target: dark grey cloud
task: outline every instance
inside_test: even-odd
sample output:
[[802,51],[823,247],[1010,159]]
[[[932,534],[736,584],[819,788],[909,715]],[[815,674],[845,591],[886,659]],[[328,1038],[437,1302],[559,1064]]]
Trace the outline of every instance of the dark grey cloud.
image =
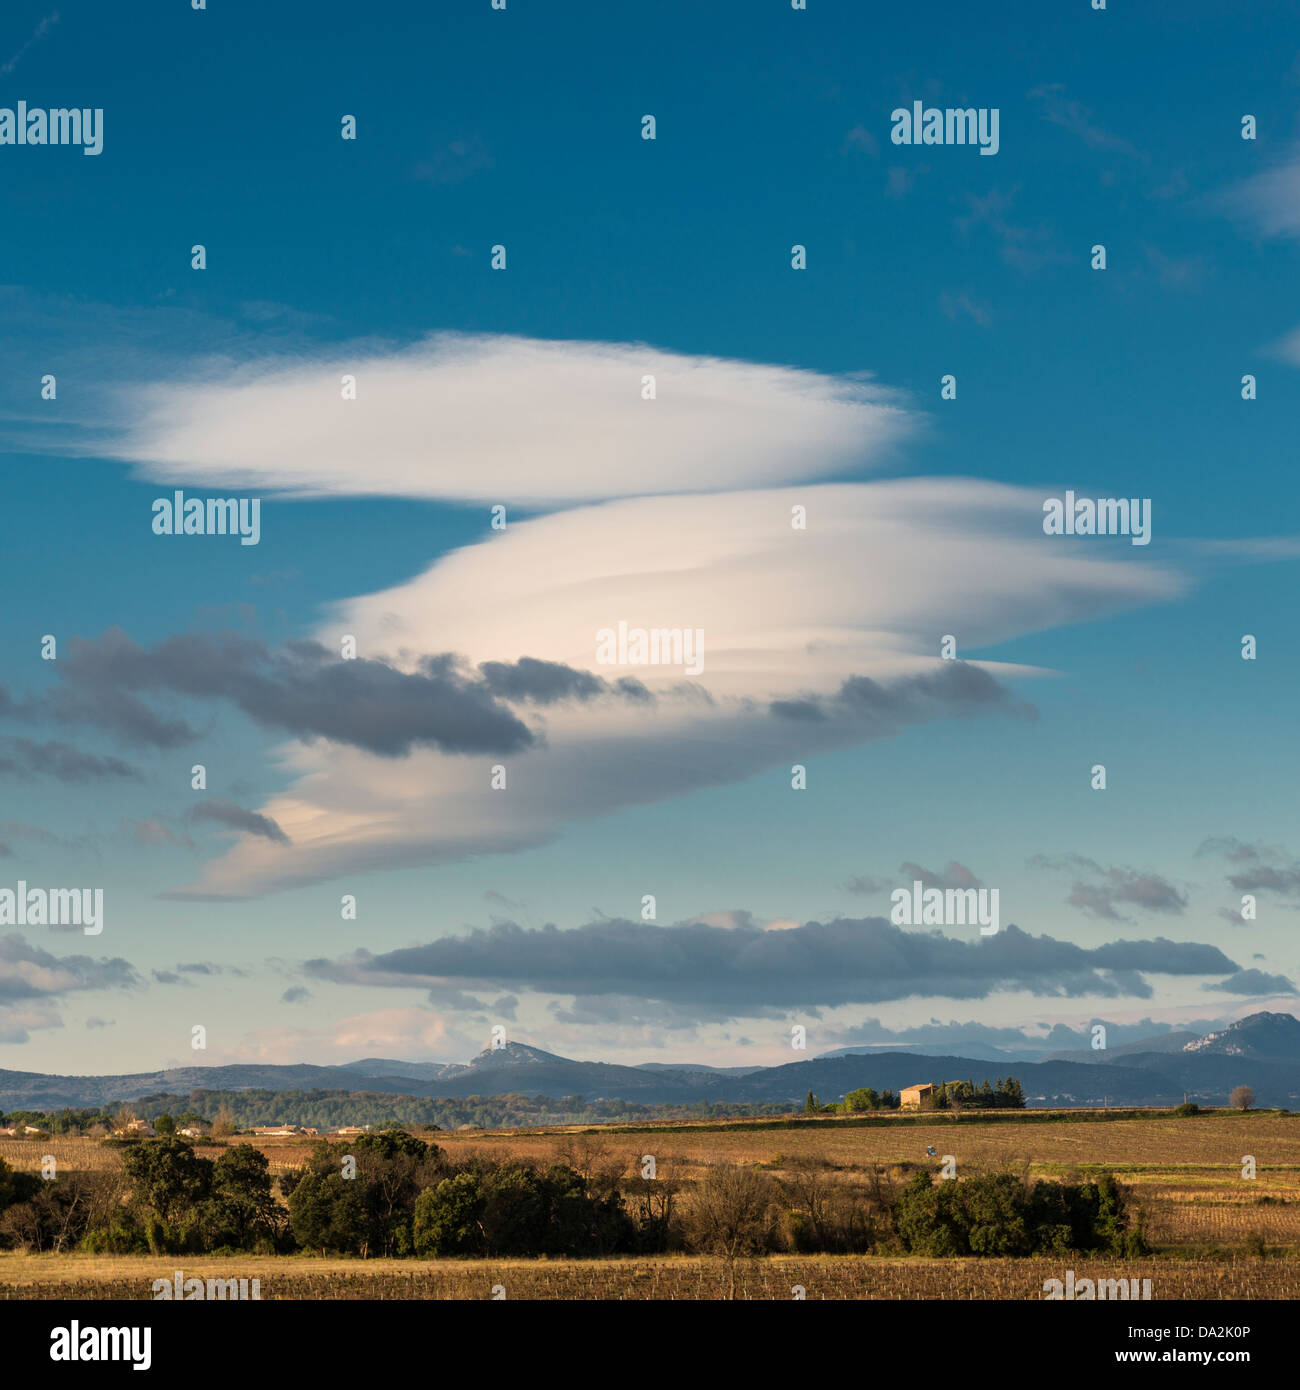
[[284,991],[280,998],[280,1002],[289,1004],[307,1002],[312,998],[310,991],[301,986],[292,986]]
[[71,638],[67,655],[56,664],[61,684],[41,696],[18,703],[0,690],[0,716],[90,724],[133,742],[168,750],[196,740],[203,731],[181,716],[154,708],[144,696],[165,696],[230,702],[260,726],[286,732],[307,742],[320,737],[353,745],[387,758],[404,756],[417,746],[432,746],[445,752],[506,754],[534,746],[541,736],[508,707],[512,703],[543,705],[607,695],[645,702],[651,695],[641,683],[628,677],[611,685],[586,672],[534,658],[483,664],[476,673],[465,670],[451,653],[425,656],[414,671],[402,671],[380,659],[342,659],[316,641],[294,641],[277,649],[235,632],[179,634],[147,649],[119,629],[110,629],[96,639]]
[[1196,851],[1197,857],[1217,856],[1225,858],[1232,862],[1258,861],[1261,857],[1261,851],[1259,847],[1243,842],[1235,837],[1211,837],[1202,842]]
[[0,1004],[11,1004],[17,1001],[55,998],[73,992],[136,987],[143,984],[143,980],[125,959],[80,955],[57,956],[28,942],[17,932],[0,937]]
[[912,862],[906,862],[901,865],[899,871],[900,876],[908,882],[921,881],[925,888],[954,889],[981,888],[982,883],[969,868],[955,861],[950,861],[944,871],[932,871]]
[[1250,894],[1269,893],[1288,898],[1300,897],[1300,862],[1280,848],[1244,842],[1234,837],[1218,837],[1205,840],[1197,851],[1198,856],[1223,858],[1236,869],[1227,875],[1227,881],[1236,892]]
[[[628,676],[620,678],[612,686],[613,692],[637,703],[655,703],[655,696],[638,678]],[[704,688],[693,682],[684,682],[673,686],[671,693],[680,697],[693,697],[711,705],[713,699]]]
[[184,974],[194,974],[204,976],[216,976],[226,974],[242,977],[246,977],[246,972],[238,967],[210,962],[179,963],[175,969]]
[[175,972],[155,969],[150,972],[156,983],[167,985],[182,985],[193,987],[192,982]]
[[321,737],[358,746],[383,756],[401,757],[417,745],[431,745],[447,752],[509,752],[532,745],[536,737],[510,710],[498,703],[484,681],[463,674],[449,655],[426,657],[411,674],[372,659],[343,660],[316,641],[295,641],[275,650],[239,633],[178,634],[146,649],[119,629],[111,629],[95,640],[73,639],[58,669],[66,684],[47,698],[56,717],[100,724],[127,738],[167,748],[192,739],[198,733],[183,721],[161,717],[140,699],[141,692],[230,701],[261,726],[285,731],[306,741]]
[[217,798],[200,802],[188,813],[192,821],[210,821],[260,837],[279,844],[288,845],[291,841],[274,819],[226,800]]
[[508,923],[381,954],[362,951],[341,960],[315,959],[304,964],[308,976],[345,983],[407,987],[507,988],[586,997],[619,995],[693,1006],[704,1017],[732,1017],[764,1008],[825,1007],[929,996],[979,1000],[1000,992],[1023,991],[1052,997],[1151,995],[1143,975],[1228,975],[1240,969],[1216,947],[1164,940],[1120,941],[1087,948],[1009,927],[989,938],[948,938],[937,932],[906,932],[879,918],[808,922],[797,928],[766,931],[749,924],[719,927],[696,922],[672,928],[610,919],[563,931],[550,924],[535,930]]
[[1078,876],[1072,886],[1066,902],[1095,919],[1119,922],[1130,921],[1116,910],[1116,904],[1131,904],[1146,911],[1182,915],[1188,904],[1187,895],[1158,873],[1122,867],[1104,867],[1095,861],[1075,854],[1055,858],[1038,854],[1028,861],[1030,867],[1059,871],[1066,870]]
[[523,658],[513,663],[491,661],[482,663],[478,667],[489,694],[513,702],[530,702],[545,705],[571,699],[586,701],[606,692],[606,683],[588,672],[575,669],[559,663],[531,658]]
[[870,737],[882,737],[912,724],[987,712],[1001,712],[1017,717],[1035,719],[1038,711],[1030,704],[1017,701],[1007,689],[982,668],[963,661],[942,661],[936,670],[881,683],[869,677],[853,676],[845,680],[834,697],[808,695],[799,699],[770,701],[770,713],[779,718],[802,722],[848,721],[865,729]]
[[134,778],[138,775],[131,766],[116,757],[93,755],[60,740],[39,741],[13,736],[1,736],[0,741],[0,773],[24,777],[40,775],[49,776],[66,783],[77,783]]
[[890,880],[869,875],[861,875],[850,878],[840,885],[843,890],[854,894],[866,895],[881,892],[890,886]]
[[1228,881],[1234,889],[1244,893],[1272,892],[1290,898],[1300,893],[1300,865],[1271,865],[1261,864],[1228,876]]
[[515,995],[503,995],[489,1005],[489,1010],[493,1016],[503,1017],[509,1021],[515,1021],[519,1002]]
[[1243,996],[1259,996],[1283,994],[1295,995],[1297,991],[1294,984],[1284,976],[1266,974],[1253,968],[1243,969],[1221,981],[1202,985],[1203,990],[1221,992]]
[[[694,1033],[705,1023],[717,1021],[712,1017],[706,1017],[695,1003],[673,1003],[615,994],[611,995],[575,995],[569,999],[548,1001],[547,1010],[557,1023],[578,1027],[592,1027],[627,1030],[637,1029],[652,1030],[656,1033]],[[747,1017],[784,1019],[786,1011],[777,1007],[756,1006],[745,1011]],[[819,1010],[807,1007],[801,1016],[808,1019],[820,1018]],[[717,1017],[726,1018],[731,1011],[725,1011]]]
[[429,1004],[436,1009],[481,1014],[485,1014],[489,1007],[487,1003],[452,986],[441,984],[434,984],[427,989],[426,997]]

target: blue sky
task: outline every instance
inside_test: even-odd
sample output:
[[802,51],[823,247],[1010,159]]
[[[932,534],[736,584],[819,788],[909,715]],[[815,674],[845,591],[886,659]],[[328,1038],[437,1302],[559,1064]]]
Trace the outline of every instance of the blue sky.
[[[240,1059],[463,1058],[488,1042],[492,1025],[565,1055],[758,1064],[789,1060],[789,1027],[804,1023],[814,1052],[861,1040],[978,1041],[988,1028],[1181,1027],[1294,1004],[1300,842],[1293,797],[1294,422],[1300,398],[1300,312],[1292,303],[1300,225],[1300,51],[1283,8],[1015,6],[1004,21],[951,4],[891,14],[848,3],[664,5],[408,5],[370,16],[338,4],[213,4],[206,11],[11,4],[0,27],[0,106],[103,108],[104,151],[2,146],[4,544],[0,684],[0,885],[102,886],[106,929],[96,938],[16,926],[0,964],[0,1067],[70,1073]],[[913,864],[935,883],[998,888],[1005,931],[990,944],[960,925],[941,970],[922,935],[881,923]],[[602,670],[590,636],[605,620],[701,626],[712,659],[689,691],[679,672]],[[1153,542],[1043,536],[1039,504],[1065,492],[1152,499]],[[261,498],[261,541],[153,535],[151,503],[179,486],[192,495]],[[913,104],[999,109],[1000,150],[891,144],[891,111]],[[533,660],[568,671],[565,698],[504,697],[483,665]],[[937,647],[948,632],[982,684],[958,688]],[[842,692],[855,677],[887,692],[867,717]],[[334,673],[343,633],[359,636],[359,665]],[[1091,951],[1134,942],[1125,967]],[[1249,889],[1259,919],[1229,922]]]

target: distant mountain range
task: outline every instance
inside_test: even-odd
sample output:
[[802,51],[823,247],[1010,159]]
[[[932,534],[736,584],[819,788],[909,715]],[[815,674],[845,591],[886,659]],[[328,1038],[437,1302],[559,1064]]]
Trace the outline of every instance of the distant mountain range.
[[829,1102],[860,1086],[895,1090],[920,1082],[1014,1074],[1020,1079],[1030,1106],[1171,1105],[1186,1098],[1213,1105],[1226,1105],[1231,1088],[1244,1084],[1254,1088],[1257,1104],[1300,1109],[1300,1020],[1289,1014],[1257,1013],[1209,1035],[1167,1034],[1111,1050],[1070,1052],[1033,1063],[901,1052],[838,1052],[780,1066],[727,1068],[654,1063],[633,1066],[567,1059],[518,1042],[486,1050],[467,1064],[427,1063],[372,1058],[336,1066],[244,1064],[101,1076],[60,1076],[0,1070],[0,1110],[102,1107],[162,1092],[185,1095],[194,1090],[312,1090],[458,1099],[515,1094],[614,1099],[645,1105],[754,1102],[802,1104],[809,1090]]

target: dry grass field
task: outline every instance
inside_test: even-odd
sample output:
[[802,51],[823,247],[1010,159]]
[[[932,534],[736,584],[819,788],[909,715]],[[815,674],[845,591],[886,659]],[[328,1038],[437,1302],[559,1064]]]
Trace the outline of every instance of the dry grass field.
[[[723,1300],[729,1297],[728,1270],[720,1259],[692,1256],[576,1260],[368,1261],[293,1256],[181,1257],[20,1256],[0,1254],[0,1300],[73,1298],[150,1300],[153,1281],[181,1269],[186,1277],[259,1279],[261,1299],[411,1299],[490,1300],[498,1288],[512,1300]],[[1300,1297],[1300,1261],[1274,1258],[1102,1260],[997,1259],[973,1260],[781,1255],[737,1262],[736,1298],[791,1301],[800,1287],[809,1301],[1042,1299],[1044,1280],[1063,1278],[1067,1267],[1079,1278],[1150,1278],[1152,1300],[1193,1299],[1291,1300]]]
[[[1106,1167],[1125,1183],[1155,1254],[1120,1271],[1153,1279],[1153,1297],[1300,1298],[1300,1116],[1217,1113],[1183,1119],[1167,1115],[1097,1121],[1068,1117],[1028,1124],[973,1120],[855,1126],[830,1122],[767,1129],[727,1123],[667,1126],[638,1130],[473,1131],[425,1135],[462,1161],[472,1153],[537,1161],[561,1160],[583,1171],[615,1164],[631,1174],[647,1153],[689,1188],[715,1163],[754,1164],[779,1177],[800,1166],[820,1169],[826,1181],[854,1188],[878,1167],[899,1178],[952,1154],[959,1176],[1010,1164],[1031,1177],[1067,1178]],[[148,1297],[151,1281],[181,1266],[187,1273],[260,1277],[262,1298],[487,1298],[498,1283],[515,1299],[725,1298],[728,1280],[717,1260],[688,1256],[609,1260],[395,1261],[243,1256],[229,1259],[0,1254],[0,1297]],[[1047,1260],[932,1260],[878,1256],[774,1256],[741,1263],[738,1297],[791,1299],[796,1284],[818,1299],[1041,1297],[1042,1280],[1064,1273]],[[35,1169],[51,1153],[62,1169],[115,1167],[121,1154],[90,1139],[0,1139],[0,1157],[18,1169]],[[296,1137],[257,1140],[277,1173],[298,1166],[314,1141]],[[1246,1156],[1254,1157],[1256,1178],[1242,1177]]]

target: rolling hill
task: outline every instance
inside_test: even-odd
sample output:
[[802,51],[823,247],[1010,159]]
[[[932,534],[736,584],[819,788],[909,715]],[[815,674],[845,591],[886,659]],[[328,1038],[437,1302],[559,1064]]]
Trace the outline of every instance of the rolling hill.
[[993,1063],[985,1059],[906,1052],[842,1053],[755,1069],[659,1064],[637,1066],[570,1059],[516,1041],[481,1053],[466,1065],[371,1059],[335,1066],[242,1064],[99,1076],[60,1076],[0,1070],[0,1109],[44,1109],[107,1106],[155,1093],[245,1089],[349,1091],[447,1099],[510,1094],[617,1099],[640,1104],[746,1103],[755,1102],[801,1104],[810,1090],[827,1102],[861,1086],[896,1090],[916,1082],[989,1077],[1012,1071],[1021,1081],[1030,1106],[1173,1105],[1187,1098],[1211,1105],[1224,1105],[1232,1088],[1243,1083],[1255,1089],[1257,1104],[1300,1108],[1300,1022],[1288,1014],[1260,1013],[1166,1051],[1161,1046],[1168,1036],[1109,1052],[1083,1053],[1035,1062]]

